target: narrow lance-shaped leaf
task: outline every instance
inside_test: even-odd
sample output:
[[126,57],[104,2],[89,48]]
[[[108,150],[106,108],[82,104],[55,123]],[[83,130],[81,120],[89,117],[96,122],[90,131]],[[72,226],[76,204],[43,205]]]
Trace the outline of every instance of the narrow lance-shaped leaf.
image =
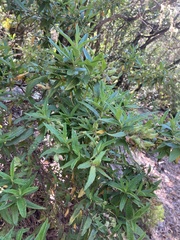
[[102,175],[110,180],[112,180],[112,179],[108,174],[107,176],[106,172],[99,167],[96,168],[99,173],[102,174]]
[[81,235],[82,236],[84,236],[87,231],[90,227],[92,223],[92,219],[89,217],[88,217],[85,222],[83,228]]
[[1,211],[1,218],[2,218],[8,223],[11,225],[13,225],[13,222],[10,214],[9,213],[8,209],[5,209]]
[[171,162],[175,160],[179,157],[180,157],[180,148],[175,148],[170,152],[169,161],[171,161]]
[[75,44],[68,35],[65,34],[61,29],[57,28],[59,32],[71,45],[72,46],[76,45]]
[[87,161],[83,163],[78,166],[78,169],[85,169],[90,167],[91,166],[91,162],[89,161]]
[[81,206],[79,206],[76,208],[75,209],[70,219],[69,224],[71,225],[75,220],[78,216],[80,211],[81,211]]
[[27,232],[29,229],[30,228],[22,228],[17,232],[16,239],[17,240],[22,240],[23,234]]
[[81,39],[79,42],[79,47],[81,47],[87,43],[88,36],[87,32]]
[[26,210],[26,206],[27,208],[26,202],[24,198],[20,198],[17,200],[17,204],[20,215],[24,218],[26,218],[27,213]]
[[44,123],[45,127],[54,135],[55,135],[56,138],[62,143],[64,143],[65,142],[60,133],[60,131],[59,131],[52,126],[48,124]]
[[28,208],[35,209],[44,210],[47,209],[43,207],[31,202],[30,201],[26,199],[26,204]]
[[34,130],[31,128],[29,129],[22,134],[16,138],[12,140],[7,142],[6,145],[7,146],[15,145],[18,144],[18,143],[23,141],[27,139],[33,134]]
[[48,229],[50,225],[48,222],[48,219],[46,219],[46,220],[42,225],[37,236],[36,236],[35,240],[45,240],[46,238],[46,234]]
[[83,47],[83,52],[87,60],[88,59],[90,61],[92,61],[92,59],[90,55],[86,49],[84,48]]
[[125,194],[121,196],[123,197],[120,198],[120,203],[119,208],[121,212],[123,210],[126,203],[128,199],[128,196]]
[[6,105],[1,102],[0,103],[0,108],[1,108],[7,111],[7,109]]
[[9,210],[10,210],[12,218],[13,224],[16,225],[18,224],[19,216],[18,208],[17,208],[16,204],[13,204]]
[[123,132],[117,132],[119,133],[115,133],[113,134],[107,133],[108,135],[114,137],[119,138],[121,138],[127,135]]
[[25,11],[27,11],[26,7],[25,6],[21,1],[17,0],[15,0],[15,2],[19,7]]
[[99,118],[100,117],[99,114],[96,109],[89,104],[84,102],[81,102],[81,104],[82,104],[88,109],[92,112],[93,112],[95,116]]
[[37,191],[38,189],[38,187],[30,187],[26,188],[26,189],[22,191],[22,195],[25,196],[23,195],[31,194]]
[[3,172],[0,172],[0,177],[2,177],[2,178],[7,180],[11,180],[11,177],[7,174]]
[[1,238],[1,240],[12,240],[12,236],[14,231],[14,226],[8,233]]
[[75,154],[78,155],[80,154],[80,143],[78,142],[78,138],[75,130],[73,128],[72,130],[72,148]]
[[14,178],[15,167],[14,160],[13,160],[10,165],[10,172],[11,180],[15,179]]
[[75,36],[76,48],[78,45],[78,43],[80,39],[80,33],[78,24],[76,24],[76,31]]
[[84,190],[86,191],[91,185],[94,181],[96,176],[96,167],[95,166],[91,166],[89,173],[88,179],[85,185]]
[[105,155],[106,151],[101,151],[103,152],[100,152],[98,156],[93,160],[93,164],[96,166],[99,166],[101,162],[104,155]]

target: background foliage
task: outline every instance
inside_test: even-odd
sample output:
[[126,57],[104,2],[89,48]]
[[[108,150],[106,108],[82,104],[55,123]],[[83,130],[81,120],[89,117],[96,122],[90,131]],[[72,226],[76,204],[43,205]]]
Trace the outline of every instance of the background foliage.
[[1,1],[0,55],[0,112],[1,180],[0,213],[3,225],[1,235],[3,239],[147,239],[148,237],[142,227],[147,218],[151,218],[154,193],[160,183],[150,176],[151,168],[145,169],[137,163],[132,154],[136,149],[152,153],[157,152],[159,160],[167,154],[170,161],[178,162],[180,154],[179,81],[179,34],[179,7],[176,1],[165,2],[161,1],[102,1],[58,1],[27,1]]

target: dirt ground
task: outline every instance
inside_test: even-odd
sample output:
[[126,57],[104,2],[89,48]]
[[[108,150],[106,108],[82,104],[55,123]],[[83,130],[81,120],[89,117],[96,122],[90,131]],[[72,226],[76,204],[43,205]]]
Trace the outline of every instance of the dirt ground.
[[165,213],[165,218],[163,222],[159,222],[155,228],[151,230],[151,234],[150,239],[153,240],[180,240],[180,162],[177,164],[169,162],[167,158],[166,158],[159,162],[157,162],[157,158],[148,156],[140,152],[135,153],[136,158],[140,164],[143,164],[147,166],[150,165],[152,166],[152,174],[158,176],[162,180],[160,184],[159,188],[156,193],[160,202],[162,202],[164,207]]

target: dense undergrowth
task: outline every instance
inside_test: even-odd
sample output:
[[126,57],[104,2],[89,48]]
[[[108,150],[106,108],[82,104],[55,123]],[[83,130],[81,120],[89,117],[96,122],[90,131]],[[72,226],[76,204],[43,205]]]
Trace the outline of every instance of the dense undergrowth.
[[57,33],[64,38],[64,45],[48,38],[48,47],[26,46],[23,50],[23,57],[19,60],[14,54],[8,42],[13,41],[13,34],[1,40],[0,59],[0,122],[0,145],[1,149],[0,156],[1,165],[0,180],[1,191],[0,195],[1,239],[34,239],[38,240],[47,239],[149,239],[142,227],[144,222],[148,222],[151,217],[155,196],[154,191],[158,188],[159,181],[151,176],[151,166],[147,169],[139,165],[133,157],[132,152],[136,149],[146,152],[157,153],[159,160],[167,154],[171,162],[178,162],[180,154],[180,131],[179,112],[173,118],[168,111],[163,114],[159,111],[140,113],[137,99],[135,93],[117,88],[117,84],[110,80],[112,75],[108,71],[113,68],[107,64],[105,56],[101,53],[96,52],[90,47],[96,39],[92,38],[76,24],[74,38],[70,38],[62,29],[56,28]]

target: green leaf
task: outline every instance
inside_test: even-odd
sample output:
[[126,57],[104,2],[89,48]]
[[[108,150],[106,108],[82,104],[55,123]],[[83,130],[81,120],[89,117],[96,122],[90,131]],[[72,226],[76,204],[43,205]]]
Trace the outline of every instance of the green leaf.
[[139,235],[140,237],[136,240],[144,240],[145,238],[146,236],[147,238],[146,232],[144,232],[136,223],[136,226],[135,233]]
[[24,239],[27,240],[34,240],[34,234],[32,234],[26,238]]
[[142,218],[142,217],[148,210],[150,206],[148,203],[146,206],[140,208],[134,215],[133,220],[135,219],[139,219]]
[[29,96],[30,95],[31,97],[31,92],[34,86],[40,83],[46,82],[48,79],[49,78],[45,75],[46,76],[41,76],[32,80],[29,81],[26,88],[26,95]]
[[12,236],[14,228],[14,227],[11,229],[10,230],[6,235],[1,238],[0,239],[1,240],[12,240]]
[[10,202],[12,203],[4,203],[1,205],[0,206],[0,211],[4,210],[8,208],[14,204],[15,203]]
[[180,148],[176,148],[172,149],[171,153],[170,151],[169,161],[171,162],[175,160],[179,157],[180,157]]
[[69,153],[71,151],[67,148],[65,147],[61,147],[57,148],[51,148],[43,152],[40,156],[41,157],[42,157],[46,155],[54,155],[54,153],[57,154]]
[[90,61],[92,61],[92,59],[88,52],[85,48],[83,48],[83,52],[87,60],[88,59]]
[[124,190],[121,186],[121,185],[115,182],[112,181],[108,183],[108,185],[123,192],[124,192]]
[[25,129],[26,130],[24,126],[20,126],[22,127],[15,128],[12,130],[10,130],[12,131],[4,135],[7,135],[8,137],[7,141],[9,141],[19,136],[24,133]]
[[55,136],[60,142],[61,143],[65,143],[64,139],[63,138],[61,133],[60,135],[60,131],[56,129],[52,126],[48,124],[44,123],[43,123],[48,130],[54,135],[55,135]]
[[101,152],[100,152],[98,156],[94,159],[92,163],[96,166],[99,166],[101,163],[102,159],[106,152],[107,151],[103,151]]
[[143,175],[141,174],[139,174],[133,178],[129,183],[128,186],[129,184],[128,190],[131,190],[132,191],[137,189],[137,187],[142,180],[143,179]]
[[126,203],[128,199],[127,195],[123,194],[121,198],[120,199],[120,203],[119,208],[121,212],[123,210]]
[[10,172],[11,180],[15,179],[14,178],[15,166],[14,161],[13,159],[10,165]]
[[88,216],[84,224],[82,231],[81,236],[84,236],[90,227],[92,223],[92,219]]
[[67,163],[60,167],[63,169],[64,169],[71,166],[74,162],[76,159],[73,159],[67,162]]
[[7,109],[6,105],[1,102],[0,103],[0,108],[1,108],[7,111]]
[[78,85],[79,81],[79,79],[75,78],[73,79],[72,79],[68,82],[66,87],[65,90],[68,91],[74,88]]
[[97,168],[96,167],[97,171],[105,177],[109,179],[110,180],[112,180],[112,178],[106,174],[106,172],[102,169],[98,167]]
[[78,43],[80,39],[80,33],[78,24],[76,24],[76,31],[75,36],[76,48],[78,45]]
[[88,36],[87,32],[81,39],[79,42],[79,47],[80,47],[84,46],[87,42]]
[[84,190],[85,192],[87,190],[94,181],[96,176],[96,167],[95,166],[91,166],[89,173],[88,179],[85,185]]
[[69,59],[69,54],[68,56],[66,52],[65,54],[65,50],[64,52],[62,48],[61,50],[61,47],[54,42],[51,38],[48,38],[51,45],[54,46],[58,53],[62,56],[67,57],[65,58]]
[[1,57],[0,58],[0,63],[2,63],[6,65],[11,66],[9,62],[5,60]]
[[14,179],[13,183],[15,183],[15,184],[23,186],[27,184],[25,183],[27,183],[25,179]]
[[14,0],[15,2],[22,10],[27,11],[26,7],[24,5],[21,1],[17,0]]
[[0,211],[0,215],[5,221],[11,225],[13,225],[12,217],[11,216],[8,209],[3,209],[5,210]]
[[61,29],[57,28],[59,33],[72,45],[70,46],[74,46],[75,44],[68,35],[65,34]]
[[45,210],[46,208],[43,207],[31,202],[30,201],[26,199],[26,204],[28,208],[41,210]]
[[30,228],[22,228],[17,232],[16,239],[17,240],[22,240],[23,234],[27,232],[29,229]]
[[26,205],[26,200],[24,198],[20,198],[17,200],[17,204],[20,215],[24,218],[26,218],[27,212],[26,211],[27,203]]
[[37,191],[38,189],[38,187],[30,187],[26,188],[26,189],[22,191],[22,196],[29,194],[31,194]]
[[35,131],[31,128],[27,130],[22,134],[16,138],[10,141],[7,141],[6,146],[9,146],[18,144],[18,143],[23,141],[30,137],[33,133]]
[[38,145],[42,142],[44,138],[44,134],[39,134],[35,139],[29,148],[28,152],[28,156],[29,156],[37,149]]
[[46,220],[42,225],[40,229],[38,234],[34,240],[45,240],[46,239],[46,235],[47,231],[49,228],[50,224],[48,223],[48,219],[46,219]]
[[99,121],[107,123],[114,125],[119,125],[119,123],[116,119],[112,118],[102,118],[100,119],[99,120]]
[[0,172],[0,177],[2,177],[2,178],[7,180],[11,180],[11,177],[7,174],[3,172]]
[[14,195],[15,196],[19,196],[19,191],[14,189],[6,189],[2,192],[7,193],[9,193]]
[[89,161],[87,161],[83,163],[78,166],[78,169],[86,169],[90,167],[91,166],[91,162]]
[[13,206],[11,206],[10,210],[12,217],[13,224],[16,225],[18,224],[19,216],[18,208],[17,207],[15,203]]
[[71,164],[71,169],[75,169],[74,168],[80,159],[81,159],[79,155],[77,158],[73,159],[73,162]]
[[131,227],[129,221],[126,221],[127,237],[127,239],[130,240],[134,240],[134,235]]
[[71,225],[76,219],[78,216],[81,209],[81,206],[79,206],[76,208],[75,209],[71,217],[70,218],[69,224]]
[[108,135],[114,137],[119,138],[121,138],[127,135],[123,132],[119,132],[117,133],[111,134],[107,133]]
[[129,199],[126,203],[125,207],[125,211],[126,217],[128,220],[132,219],[133,217],[134,212],[133,211],[132,200]]
[[99,112],[98,114],[97,110],[87,103],[83,102],[80,103],[85,106],[87,108],[92,112],[93,112],[95,116],[99,118]]
[[88,239],[89,240],[94,240],[96,237],[98,231],[93,229],[92,230]]
[[78,155],[80,154],[80,142],[79,144],[78,139],[76,131],[73,129],[72,130],[72,138],[71,136],[72,142],[72,148],[75,154]]

